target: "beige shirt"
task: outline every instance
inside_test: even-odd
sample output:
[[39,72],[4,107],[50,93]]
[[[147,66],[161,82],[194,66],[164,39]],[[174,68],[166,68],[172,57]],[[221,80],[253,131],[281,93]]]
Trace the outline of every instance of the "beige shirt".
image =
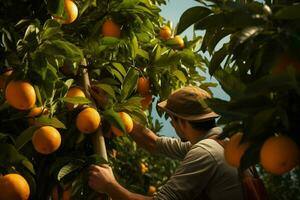
[[189,142],[182,142],[178,139],[165,137],[161,137],[157,140],[157,144],[159,153],[175,159],[181,160],[180,164],[175,173],[170,178],[166,184],[154,195],[153,199],[156,200],[208,200],[242,200],[242,190],[238,175],[237,169],[230,166],[225,162],[223,154],[223,148],[219,143],[212,139],[204,139],[212,135],[221,133],[222,129],[215,127],[208,134],[197,143],[193,145]]

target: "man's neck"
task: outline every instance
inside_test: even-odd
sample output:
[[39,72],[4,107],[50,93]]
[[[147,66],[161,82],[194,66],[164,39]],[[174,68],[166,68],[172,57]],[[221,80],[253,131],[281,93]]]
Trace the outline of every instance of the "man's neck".
[[195,144],[201,140],[204,139],[208,132],[207,131],[197,130],[193,129],[190,133],[189,136],[190,134],[189,141],[192,143],[190,144]]

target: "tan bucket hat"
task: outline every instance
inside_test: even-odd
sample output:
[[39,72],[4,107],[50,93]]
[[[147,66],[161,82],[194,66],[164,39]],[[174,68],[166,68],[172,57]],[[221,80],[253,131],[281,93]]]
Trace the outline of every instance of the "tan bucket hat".
[[175,91],[169,96],[167,100],[158,103],[158,107],[170,114],[189,121],[205,121],[219,117],[219,115],[212,111],[202,100],[207,98],[211,98],[210,94],[204,90],[199,88],[195,86],[186,86]]

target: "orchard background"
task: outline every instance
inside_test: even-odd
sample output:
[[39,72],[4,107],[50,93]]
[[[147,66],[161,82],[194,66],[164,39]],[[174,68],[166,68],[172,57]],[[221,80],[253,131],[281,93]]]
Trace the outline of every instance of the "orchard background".
[[[87,184],[87,167],[91,164],[110,164],[119,182],[130,190],[145,194],[150,194],[163,184],[176,168],[177,163],[163,157],[151,156],[136,145],[129,136],[132,128],[132,118],[157,132],[162,128],[161,124],[151,116],[152,110],[157,108],[152,103],[154,97],[162,101],[175,89],[188,84],[196,85],[210,92],[210,88],[217,85],[208,81],[201,71],[207,71],[218,80],[223,89],[231,98],[227,101],[215,98],[205,102],[223,116],[217,122],[224,127],[224,136],[241,135],[242,144],[247,146],[239,156],[234,154],[241,151],[238,144],[228,158],[238,157],[238,167],[245,168],[254,164],[258,165],[272,199],[299,199],[299,168],[293,169],[299,162],[299,82],[299,29],[300,7],[296,1],[268,1],[264,2],[248,1],[197,1],[200,5],[189,9],[182,15],[178,25],[174,28],[160,16],[160,6],[168,2],[161,0],[74,0],[53,0],[49,1],[17,0],[6,1],[0,0],[0,70],[1,74],[0,143],[0,186],[7,174],[21,174],[10,178],[14,183],[26,185],[16,194],[31,199],[71,199],[96,199],[99,195],[91,190]],[[267,140],[276,135],[276,139],[281,135],[288,139],[273,145],[267,152],[267,161],[261,162],[261,150]],[[204,37],[195,35],[191,40],[178,35],[192,24],[195,30],[205,30]],[[5,188],[6,194],[0,191],[0,199],[19,197],[1,195],[15,195],[11,188]],[[285,159],[277,161],[278,157],[272,155],[282,155]],[[275,169],[266,165],[270,160]],[[222,44],[222,48],[216,48],[217,44]],[[289,144],[284,149],[281,144]]]

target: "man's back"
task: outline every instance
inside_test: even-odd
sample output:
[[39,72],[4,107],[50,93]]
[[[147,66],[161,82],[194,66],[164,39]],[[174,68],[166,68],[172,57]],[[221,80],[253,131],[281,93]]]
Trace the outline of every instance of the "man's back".
[[153,198],[157,200],[194,200],[199,199],[222,200],[234,199],[241,200],[243,199],[241,186],[236,169],[228,165],[225,161],[223,155],[223,147],[214,140],[210,139],[204,139],[193,145],[189,145],[188,143],[183,143],[176,139],[166,138],[161,138],[158,144],[161,148],[160,153],[174,158],[174,152],[178,151],[178,158],[185,154],[185,155],[181,161],[180,165],[173,176],[171,176],[169,180]]

